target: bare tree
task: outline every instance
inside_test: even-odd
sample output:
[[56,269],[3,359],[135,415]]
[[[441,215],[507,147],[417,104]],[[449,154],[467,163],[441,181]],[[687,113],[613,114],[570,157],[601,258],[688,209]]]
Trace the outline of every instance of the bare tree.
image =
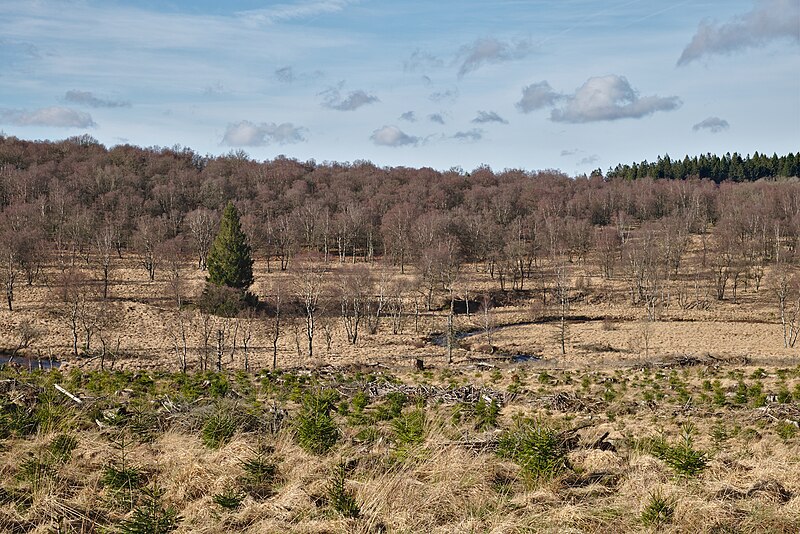
[[348,267],[344,266],[338,272],[336,287],[341,313],[341,318],[344,325],[348,342],[356,345],[359,335],[359,327],[363,318],[369,311],[369,302],[373,281],[370,270],[364,265]]
[[305,330],[307,342],[307,353],[309,358],[313,358],[313,342],[318,314],[321,310],[324,281],[324,267],[307,258],[298,268],[294,278],[294,295],[305,316]]
[[558,338],[562,355],[566,353],[566,340],[568,336],[568,329],[567,318],[569,314],[570,307],[571,277],[571,273],[569,267],[564,263],[559,263],[555,268],[554,292],[555,300],[558,306],[559,316],[559,327]]
[[107,299],[111,273],[114,266],[115,254],[118,241],[118,231],[116,227],[110,223],[106,223],[99,228],[94,237],[94,243],[96,250],[96,263],[100,270],[101,280],[103,284],[102,295],[103,299]]
[[786,265],[782,264],[777,269],[775,275],[776,277],[774,289],[778,302],[779,313],[781,322],[784,345],[784,347],[789,348],[794,347],[800,333],[800,282],[795,273],[791,273]]
[[206,264],[208,254],[213,241],[219,218],[218,214],[214,211],[201,207],[189,213],[186,218],[192,238],[193,239],[198,260],[198,267],[205,272]]
[[79,270],[75,268],[70,268],[61,273],[56,283],[57,299],[59,306],[59,314],[68,324],[72,337],[72,350],[74,356],[78,356],[78,345],[79,335],[90,297],[90,290],[86,276]]

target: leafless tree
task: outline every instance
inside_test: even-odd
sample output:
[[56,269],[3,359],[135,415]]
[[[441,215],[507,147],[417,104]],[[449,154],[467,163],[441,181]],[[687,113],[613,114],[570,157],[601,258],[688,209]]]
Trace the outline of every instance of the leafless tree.
[[217,213],[211,210],[204,208],[198,208],[188,214],[186,218],[192,238],[193,239],[198,260],[198,267],[205,272],[206,269],[206,262],[209,251],[213,241],[218,222],[219,217]]
[[783,337],[784,347],[789,348],[794,347],[800,333],[800,281],[795,273],[792,273],[786,264],[782,264],[776,269],[774,291],[778,301],[778,305]]
[[325,281],[324,268],[319,262],[315,262],[310,259],[306,259],[298,266],[293,283],[294,295],[305,317],[305,330],[307,342],[308,357],[313,358],[313,341],[316,329],[316,323],[322,304],[322,294]]

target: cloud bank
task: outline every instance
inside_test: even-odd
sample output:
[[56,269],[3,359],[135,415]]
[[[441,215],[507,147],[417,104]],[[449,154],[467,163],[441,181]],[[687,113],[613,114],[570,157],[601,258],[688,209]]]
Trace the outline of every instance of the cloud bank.
[[707,21],[701,22],[696,33],[690,43],[686,46],[677,62],[679,66],[688,64],[706,55],[719,54],[730,54],[744,49],[762,46],[777,40],[786,39],[800,44],[800,2],[796,0],[757,0],[753,10],[722,24],[713,24]]
[[696,124],[692,127],[693,131],[699,131],[704,129],[709,131],[712,133],[718,133],[723,131],[729,129],[730,126],[727,120],[722,119],[718,117],[709,117]]
[[289,123],[276,124],[272,123],[262,123],[258,124],[244,120],[238,123],[229,124],[223,137],[222,144],[237,147],[250,146],[248,147],[263,146],[270,144],[289,144],[305,141],[304,133],[305,129]]
[[678,108],[682,103],[677,96],[662,97],[658,96],[640,97],[637,92],[633,89],[625,77],[613,75],[598,77],[593,77],[588,80],[571,95],[564,95],[565,102],[564,106],[551,110],[551,120],[556,122],[579,123],[602,121],[610,121],[629,118],[641,118],[659,111],[670,111]]
[[407,145],[416,145],[421,139],[417,137],[408,135],[395,126],[383,126],[383,127],[374,131],[370,138],[374,144],[381,146],[396,147]]
[[0,123],[5,123],[20,126],[41,126],[71,128],[88,128],[96,126],[90,114],[68,108],[55,106],[37,109],[32,111],[16,109],[0,109]]

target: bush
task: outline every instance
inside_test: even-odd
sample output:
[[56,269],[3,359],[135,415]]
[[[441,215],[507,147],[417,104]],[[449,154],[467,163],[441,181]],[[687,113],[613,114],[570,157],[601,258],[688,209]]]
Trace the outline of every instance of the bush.
[[641,515],[641,521],[646,526],[657,527],[667,523],[671,522],[677,502],[674,498],[665,497],[658,491],[650,494],[648,501]]
[[277,465],[268,457],[274,450],[270,447],[260,447],[253,456],[241,462],[242,469],[245,471],[244,481],[250,494],[261,499],[267,497],[273,493],[273,486],[278,474]]
[[120,534],[164,534],[174,531],[178,526],[182,519],[173,507],[164,508],[161,503],[164,492],[161,488],[156,486],[142,489],[145,498],[144,503],[135,509],[130,519],[122,522],[119,528]]
[[392,426],[397,444],[401,446],[414,445],[421,443],[424,438],[425,412],[421,409],[414,409],[399,417],[395,418],[392,422]]
[[324,454],[334,447],[339,440],[340,434],[338,427],[332,417],[331,412],[337,400],[336,395],[330,391],[317,394],[309,393],[304,396],[301,410],[297,417],[295,426],[297,443],[306,450],[315,454]]
[[662,460],[680,477],[693,477],[699,475],[707,466],[709,458],[707,453],[693,448],[693,441],[691,435],[693,431],[693,427],[684,425],[682,441],[676,445],[670,445],[663,440],[655,445],[652,452],[654,456]]
[[216,494],[212,497],[213,502],[222,508],[228,510],[235,510],[240,507],[246,495],[244,493],[234,489],[228,489],[220,493]]
[[561,436],[554,429],[539,421],[524,421],[514,429],[510,429],[502,433],[499,439],[497,452],[501,457],[513,460],[520,466],[526,476],[537,482],[550,479],[569,467],[567,459],[567,448]]
[[202,440],[205,446],[215,449],[219,448],[228,442],[234,434],[237,428],[237,422],[235,417],[231,410],[223,407],[218,407],[206,420],[201,431]]
[[406,395],[400,392],[393,392],[386,395],[384,403],[377,407],[375,415],[376,420],[381,421],[386,421],[391,420],[399,416],[402,412],[403,407],[406,405],[408,399]]
[[339,463],[332,473],[328,483],[327,492],[330,506],[334,510],[347,518],[357,518],[360,514],[360,508],[353,494],[346,489],[345,479],[346,475],[346,469],[344,463]]

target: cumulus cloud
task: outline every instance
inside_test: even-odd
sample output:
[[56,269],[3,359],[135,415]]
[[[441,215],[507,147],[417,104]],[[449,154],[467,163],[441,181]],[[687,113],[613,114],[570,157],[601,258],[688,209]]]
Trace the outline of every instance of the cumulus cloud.
[[466,131],[460,131],[454,134],[452,137],[454,139],[471,142],[477,142],[483,138],[483,130],[476,128]]
[[625,77],[613,75],[594,77],[588,80],[571,95],[564,95],[565,102],[564,106],[551,110],[551,120],[558,122],[579,123],[598,121],[608,121],[629,118],[642,118],[658,111],[670,111],[679,107],[682,101],[676,96],[663,97],[657,96],[649,96],[641,97],[631,86]]
[[462,46],[457,55],[457,61],[460,63],[457,76],[461,77],[476,70],[485,64],[499,63],[525,57],[533,51],[532,43],[528,40],[523,40],[512,42],[505,42],[490,37],[476,40],[472,43]]
[[408,145],[416,145],[420,140],[420,138],[408,135],[395,126],[383,126],[383,127],[374,131],[370,138],[375,144],[380,146],[397,147]]
[[367,94],[364,90],[351,91],[346,97],[342,97],[339,88],[332,88],[323,92],[324,98],[323,105],[328,108],[343,111],[353,111],[365,105],[380,101],[376,96]]
[[400,119],[403,120],[410,122],[415,122],[416,120],[416,116],[414,111],[408,111],[401,114]]
[[242,11],[236,14],[249,22],[270,24],[289,20],[306,18],[326,14],[335,13],[344,9],[350,4],[356,3],[352,0],[312,0],[288,4],[277,4],[268,8]]
[[703,129],[708,130],[713,133],[718,133],[728,129],[730,126],[727,120],[722,119],[718,117],[709,117],[696,124],[692,127],[693,131],[699,131]]
[[72,128],[87,128],[97,126],[90,114],[68,108],[56,106],[53,106],[30,111],[15,109],[0,109],[0,123],[12,124],[18,126],[42,126]]
[[477,123],[486,123],[495,122],[504,124],[508,124],[508,121],[504,119],[495,112],[493,111],[478,111],[478,115],[470,122]]
[[237,123],[228,125],[222,141],[224,145],[240,147],[247,146],[262,146],[270,144],[290,144],[304,141],[305,129],[289,123],[261,123],[257,124],[246,120]]
[[411,55],[408,59],[404,61],[404,71],[409,72],[413,72],[431,69],[437,69],[443,67],[444,63],[442,59],[427,52],[417,49]]
[[516,103],[517,109],[524,113],[528,113],[540,109],[553,106],[562,96],[554,91],[546,80],[526,86],[522,90],[522,97],[520,101]]
[[439,113],[433,113],[435,114],[431,114],[427,117],[429,121],[443,125],[445,124],[445,121],[443,115]]
[[107,108],[130,107],[130,102],[126,101],[105,99],[98,97],[89,91],[70,90],[66,92],[64,99],[68,102],[81,105],[84,105],[96,108]]
[[690,43],[686,46],[677,62],[678,65],[685,65],[706,55],[715,54],[728,54],[744,49],[761,46],[776,40],[787,39],[791,42],[800,43],[800,3],[796,0],[757,0],[753,10],[738,16],[723,24],[714,24],[707,21],[701,22]]
[[447,90],[435,92],[429,95],[429,99],[434,102],[438,102],[447,101],[453,102],[458,98],[459,94],[458,89],[447,89]]

